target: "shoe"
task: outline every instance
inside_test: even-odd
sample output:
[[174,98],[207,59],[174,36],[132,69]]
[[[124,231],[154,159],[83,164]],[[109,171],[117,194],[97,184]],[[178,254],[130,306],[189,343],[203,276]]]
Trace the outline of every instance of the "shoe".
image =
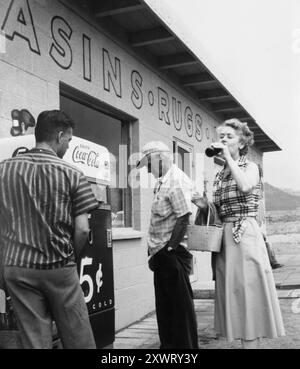
[[277,263],[277,264],[272,265],[272,269],[275,269],[283,267],[285,265],[281,264]]

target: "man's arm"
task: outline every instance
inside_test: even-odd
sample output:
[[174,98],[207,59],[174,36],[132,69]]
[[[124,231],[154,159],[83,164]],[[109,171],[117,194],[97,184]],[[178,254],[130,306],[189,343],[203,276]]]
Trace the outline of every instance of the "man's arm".
[[76,258],[78,258],[86,242],[89,232],[89,228],[88,215],[89,214],[85,213],[75,217],[74,221],[75,225],[74,234],[74,248],[76,256]]
[[189,219],[190,213],[189,213],[177,218],[177,220],[174,229],[172,233],[171,238],[168,244],[168,248],[171,247],[172,249],[176,249],[179,245],[183,238],[185,234],[187,229],[187,225],[189,224]]

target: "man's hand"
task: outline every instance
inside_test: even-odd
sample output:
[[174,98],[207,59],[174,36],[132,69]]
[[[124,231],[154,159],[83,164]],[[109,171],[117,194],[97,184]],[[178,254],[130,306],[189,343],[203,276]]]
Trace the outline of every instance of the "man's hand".
[[227,145],[226,145],[221,142],[215,142],[211,144],[211,147],[223,150],[216,156],[220,156],[223,157],[227,162],[231,157],[231,155]]
[[76,257],[77,258],[78,258],[84,246],[87,239],[89,233],[89,229],[88,214],[86,213],[75,217],[74,224],[75,222],[74,241],[74,246]]
[[[178,218],[174,227],[170,240],[168,244],[169,246],[165,249],[169,252],[173,252],[171,251],[174,250],[178,247],[184,236],[189,222],[189,218],[190,214],[188,213]],[[168,249],[173,249],[171,250]]]

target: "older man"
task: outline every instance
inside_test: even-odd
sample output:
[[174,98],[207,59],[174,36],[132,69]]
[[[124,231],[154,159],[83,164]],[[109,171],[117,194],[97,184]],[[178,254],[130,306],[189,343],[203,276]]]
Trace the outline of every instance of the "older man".
[[151,218],[147,241],[148,242],[149,266],[154,273],[154,282],[156,305],[156,310],[161,349],[178,348],[198,348],[197,331],[197,326],[193,300],[193,294],[189,279],[192,262],[192,256],[188,250],[184,239],[191,212],[191,202],[192,184],[188,176],[173,163],[173,157],[168,147],[160,141],[152,141],[144,146],[142,152],[142,158],[137,165],[138,169],[146,165],[148,169],[158,180],[154,192],[154,197],[151,212]]

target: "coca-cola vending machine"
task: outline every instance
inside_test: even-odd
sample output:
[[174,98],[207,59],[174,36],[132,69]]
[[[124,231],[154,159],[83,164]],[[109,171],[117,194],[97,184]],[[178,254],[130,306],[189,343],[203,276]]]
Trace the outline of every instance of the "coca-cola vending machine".
[[82,251],[78,265],[78,270],[80,282],[83,290],[97,347],[98,348],[108,347],[113,343],[115,336],[115,318],[114,295],[113,264],[111,218],[111,210],[109,194],[110,176],[110,160],[109,151],[104,147],[84,139],[72,136],[73,138],[63,159],[76,166],[83,171],[90,183],[99,203],[98,209],[94,210],[89,214],[90,232],[88,240]]
[[[63,159],[79,168],[85,175],[90,183],[95,194],[99,202],[99,207],[89,213],[89,217],[90,231],[89,236],[77,263],[79,278],[84,294],[97,347],[98,348],[108,347],[112,345],[115,337],[115,318],[114,295],[113,266],[112,238],[111,221],[111,210],[109,193],[110,177],[110,160],[109,151],[104,147],[83,139],[73,136],[68,149]],[[0,140],[1,147],[0,156],[0,161],[27,151],[35,146],[35,139],[34,135],[24,135],[24,136],[4,138]],[[55,347],[60,347],[56,334],[54,338]]]

